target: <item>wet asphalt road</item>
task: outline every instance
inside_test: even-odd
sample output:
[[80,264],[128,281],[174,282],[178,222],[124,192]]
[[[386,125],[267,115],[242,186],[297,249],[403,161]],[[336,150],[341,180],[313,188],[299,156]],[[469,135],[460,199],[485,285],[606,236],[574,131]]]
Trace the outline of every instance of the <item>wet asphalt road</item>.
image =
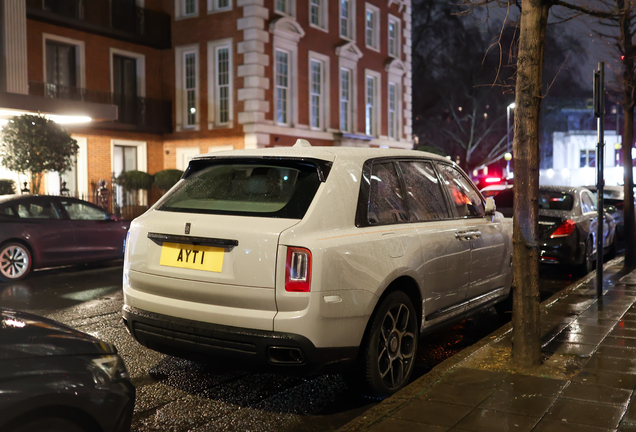
[[[222,362],[203,364],[166,356],[147,349],[133,340],[121,322],[121,262],[114,262],[95,267],[75,267],[38,271],[25,280],[14,284],[0,283],[0,306],[33,312],[56,320],[115,344],[125,360],[138,392],[132,431],[259,431],[306,432],[335,430],[373,406],[377,401],[360,397],[349,391],[339,375],[328,375],[310,379],[263,374]],[[427,337],[420,342],[414,378],[421,376],[443,360],[478,341],[507,322],[491,308],[457,324]],[[542,301],[575,281],[573,276],[556,268],[542,269],[541,292]]]

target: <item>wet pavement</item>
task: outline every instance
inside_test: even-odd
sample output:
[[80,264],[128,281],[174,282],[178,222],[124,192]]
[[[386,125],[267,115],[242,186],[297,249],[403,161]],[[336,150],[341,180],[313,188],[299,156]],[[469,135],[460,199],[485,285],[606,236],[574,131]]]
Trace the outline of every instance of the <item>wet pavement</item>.
[[[275,430],[289,432],[335,430],[379,403],[350,392],[339,375],[326,375],[311,379],[264,374],[221,361],[210,363],[196,363],[153,352],[134,341],[121,322],[121,263],[111,263],[92,268],[78,267],[39,271],[23,281],[15,284],[0,283],[0,305],[49,317],[116,344],[125,360],[138,392],[132,431]],[[428,336],[420,342],[413,380],[425,374],[442,361],[478,341],[506,323],[508,318],[501,318],[491,307],[451,327]],[[542,296],[548,297],[573,282],[572,275],[550,267],[542,279]]]
[[504,327],[476,350],[453,364],[433,371],[344,427],[340,431],[369,431],[374,432],[397,431],[531,431],[540,432],[583,431],[636,431],[636,293],[636,272],[622,273],[622,260],[618,259],[607,266],[604,277],[602,301],[597,300],[594,278],[590,278],[543,303],[541,311],[543,364],[535,368],[520,371],[515,368],[511,358],[511,326]]

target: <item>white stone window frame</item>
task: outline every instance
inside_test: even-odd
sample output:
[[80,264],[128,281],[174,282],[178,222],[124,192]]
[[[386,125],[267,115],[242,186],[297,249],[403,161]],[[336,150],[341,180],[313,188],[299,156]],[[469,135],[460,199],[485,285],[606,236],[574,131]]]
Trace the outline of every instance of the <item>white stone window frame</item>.
[[[189,147],[176,147],[176,169],[184,171],[188,168],[189,162],[193,157],[200,154],[200,147],[196,146]],[[184,156],[188,158],[188,163],[184,163]]]
[[[401,32],[401,19],[389,13],[387,24],[387,54],[389,57],[401,59],[401,39],[402,41]],[[390,31],[389,31],[391,22],[396,25],[396,38],[394,45],[395,51],[392,55],[391,52]]]
[[[148,168],[147,159],[147,141],[141,141],[117,139],[111,139],[110,149],[111,159],[111,173],[114,173],[114,146],[119,146],[136,147],[137,151],[137,170],[140,171],[147,172]],[[148,202],[148,191],[141,191],[138,195],[138,205],[146,205]]]
[[220,152],[225,151],[230,151],[235,150],[234,145],[230,144],[228,145],[222,145],[208,146],[208,153]]
[[350,41],[356,41],[356,0],[348,0],[350,5],[350,13],[347,31],[347,35],[343,35],[341,30],[342,8],[342,3],[343,2],[339,1],[338,26],[338,31],[340,38]]
[[[175,48],[175,102],[176,132],[183,131],[200,130],[200,88],[199,81],[200,77],[199,52],[199,44],[190,44],[192,45],[179,46]],[[186,125],[187,115],[185,112],[186,96],[184,77],[185,73],[185,54],[195,52],[195,78],[196,82],[195,95],[195,101],[196,117],[194,125]]]
[[[358,133],[358,108],[357,104],[358,96],[358,81],[357,62],[363,55],[359,48],[352,42],[347,42],[337,47],[335,53],[338,58],[338,119],[338,127],[341,132],[350,133]],[[340,115],[341,115],[340,103],[342,91],[342,81],[340,73],[341,69],[346,69],[351,70],[351,92],[350,99],[351,101],[349,110],[350,118],[350,124],[348,130],[343,130],[341,127]]]
[[291,110],[287,125],[280,125],[287,127],[295,127],[299,124],[298,117],[299,108],[298,73],[298,43],[305,33],[301,26],[297,23],[295,19],[288,17],[283,17],[274,20],[270,25],[270,31],[273,35],[272,49],[272,76],[274,93],[273,102],[274,124],[278,124],[276,116],[277,101],[275,88],[276,88],[275,76],[276,72],[276,49],[286,51],[290,53],[290,59],[289,74],[291,82],[290,88],[291,94],[289,98],[288,110]]
[[178,20],[199,17],[199,0],[195,0],[195,12],[191,14],[185,14],[186,0],[175,0],[175,20]]
[[229,11],[231,11],[233,6],[232,0],[228,0],[228,6],[224,7],[220,7],[219,4],[219,0],[207,0],[207,13],[210,14],[219,13]]
[[[365,3],[365,14],[364,18],[365,38],[365,48],[378,52],[380,52],[380,9],[372,4]],[[374,18],[374,25],[373,44],[369,46],[367,39],[367,22],[366,18],[368,10],[369,11],[373,12]]]
[[[387,131],[387,136],[389,140],[399,141],[402,135],[402,129],[401,127],[402,123],[401,118],[402,120],[401,99],[400,97],[401,93],[401,85],[399,80],[392,80],[390,77],[387,88],[387,124],[389,128]],[[395,132],[395,136],[391,136],[390,131],[390,87],[391,85],[395,86],[395,101],[394,118],[393,127]]]
[[110,47],[109,51],[110,81],[111,94],[114,92],[114,55],[118,55],[135,59],[136,63],[137,91],[137,97],[146,97],[146,88],[145,65],[145,55],[143,54],[133,52]]
[[[405,79],[407,69],[405,63],[398,59],[393,59],[386,64],[385,69],[388,75],[388,83],[395,84],[396,86],[396,137],[389,137],[387,138],[393,141],[401,141],[404,134],[404,111],[403,107],[404,103],[404,93],[405,84],[402,83]],[[388,112],[389,106],[389,85],[387,85],[387,122],[389,116]]]
[[147,172],[147,142],[145,141],[128,140],[118,139],[111,139],[111,172],[114,172],[114,147],[117,146],[137,147],[137,170]]
[[[76,176],[76,190],[71,192],[77,192],[81,199],[87,199],[90,195],[88,177],[88,169],[87,140],[87,136],[79,136],[74,134],[70,136],[77,141],[78,147],[78,151],[76,157],[76,164],[75,168]],[[46,193],[50,195],[59,195],[61,186],[61,173],[57,172],[48,172],[44,175],[46,179],[45,183]]]
[[366,133],[366,107],[369,95],[368,90],[367,79],[371,77],[374,81],[374,91],[373,100],[374,104],[373,109],[373,119],[371,119],[371,136],[380,137],[382,130],[381,124],[382,114],[382,100],[381,96],[382,92],[382,77],[381,73],[369,69],[365,69],[364,91],[365,111],[365,135]]
[[[330,126],[330,57],[310,50],[308,53],[308,76],[309,88],[308,93],[309,97],[308,101],[309,109],[309,126],[311,130],[321,131],[325,131],[329,130]],[[321,97],[320,115],[321,119],[321,128],[315,128],[311,127],[311,64],[312,60],[322,62],[322,84],[321,88],[322,92]]]
[[[208,42],[207,52],[208,64],[208,129],[223,128],[232,128],[234,117],[234,56],[233,41],[232,37]],[[228,122],[224,123],[219,123],[219,106],[217,103],[218,94],[217,83],[217,59],[216,50],[220,48],[229,48],[229,81]]]
[[309,13],[308,20],[309,26],[316,29],[323,31],[327,33],[329,32],[329,15],[328,10],[329,0],[319,0],[320,4],[320,15],[321,25],[316,25],[311,22],[311,0],[309,2],[308,15]]
[[[293,78],[292,68],[294,64],[291,51],[277,46],[274,51],[273,61],[274,65],[273,77],[274,85],[274,121],[276,125],[290,127],[292,126],[292,101],[293,93],[292,86],[297,80]],[[286,89],[285,105],[285,109],[280,111],[284,113],[285,121],[283,122],[279,121],[279,115],[278,106],[279,102],[282,98],[278,97],[279,90],[278,81],[278,66],[277,61],[279,52],[283,54],[287,57],[286,80],[286,87],[280,87]]]
[[295,18],[296,16],[296,0],[282,0],[285,2],[287,11],[282,11],[277,8],[277,0],[273,0],[274,3],[273,8],[274,13],[285,17],[290,17]]
[[[340,131],[346,133],[352,133],[355,131],[357,123],[357,69],[357,65],[341,61],[339,65],[339,96],[338,100],[339,124]],[[349,82],[349,103],[347,115],[348,115],[348,121],[347,128],[342,128],[342,107],[341,107],[343,88],[342,72],[344,69],[350,73]]]
[[47,41],[52,41],[74,46],[76,50],[77,83],[77,88],[86,88],[86,77],[85,54],[85,41],[74,39],[47,33],[42,33],[43,61],[43,72],[44,82],[48,83],[47,70],[47,66],[46,45]]

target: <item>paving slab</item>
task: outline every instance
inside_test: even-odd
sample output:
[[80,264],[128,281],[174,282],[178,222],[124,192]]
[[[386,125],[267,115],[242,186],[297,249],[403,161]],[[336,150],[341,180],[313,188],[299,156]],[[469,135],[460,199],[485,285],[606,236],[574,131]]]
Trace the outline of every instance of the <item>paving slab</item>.
[[603,297],[600,302],[596,297],[594,272],[541,304],[542,365],[530,370],[517,371],[511,357],[512,324],[507,324],[476,344],[446,360],[422,377],[343,427],[338,432],[364,431],[501,432],[507,431],[568,432],[636,431],[636,280],[636,271],[626,275],[622,273],[622,256],[605,264]]

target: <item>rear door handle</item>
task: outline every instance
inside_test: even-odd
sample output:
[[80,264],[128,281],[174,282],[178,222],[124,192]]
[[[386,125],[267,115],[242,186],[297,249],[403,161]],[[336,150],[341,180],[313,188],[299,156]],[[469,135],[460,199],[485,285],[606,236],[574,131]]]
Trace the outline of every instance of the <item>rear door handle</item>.
[[456,238],[461,241],[466,241],[479,238],[481,237],[481,232],[477,230],[468,230],[470,231],[456,232],[455,234]]

